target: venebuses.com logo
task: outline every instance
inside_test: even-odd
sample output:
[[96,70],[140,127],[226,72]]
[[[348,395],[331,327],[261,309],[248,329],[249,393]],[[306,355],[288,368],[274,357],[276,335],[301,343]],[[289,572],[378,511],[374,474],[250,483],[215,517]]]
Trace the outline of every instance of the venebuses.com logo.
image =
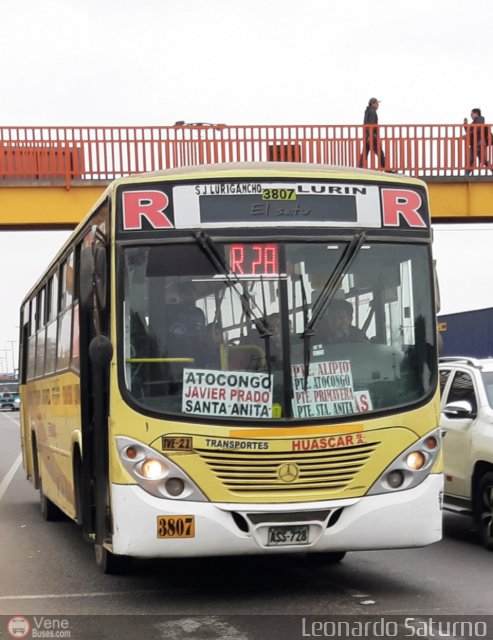
[[26,638],[29,633],[31,628],[28,619],[22,616],[14,616],[9,619],[7,626],[7,630],[9,634],[12,638]]
[[15,639],[32,638],[57,639],[66,639],[71,637],[71,633],[69,629],[70,624],[68,619],[64,618],[51,618],[44,616],[32,616],[29,618],[18,615],[10,617],[7,623],[7,631],[10,637]]

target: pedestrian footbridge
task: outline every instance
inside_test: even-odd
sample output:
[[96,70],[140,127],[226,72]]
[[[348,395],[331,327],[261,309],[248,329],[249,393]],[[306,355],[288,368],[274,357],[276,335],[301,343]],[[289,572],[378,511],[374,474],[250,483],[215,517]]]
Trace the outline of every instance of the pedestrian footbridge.
[[[492,126],[488,125],[477,129],[460,125],[387,125],[375,127],[376,135],[360,125],[282,125],[236,126],[178,123],[167,127],[22,127],[0,128],[0,229],[71,228],[78,223],[111,180],[127,175],[176,167],[223,162],[272,161],[305,162],[358,167],[366,138],[371,141],[370,153],[363,163],[368,168],[396,172],[421,178],[428,183],[432,215],[435,222],[493,220],[493,174],[487,167],[493,163]],[[381,150],[385,151],[385,167],[377,165]]]

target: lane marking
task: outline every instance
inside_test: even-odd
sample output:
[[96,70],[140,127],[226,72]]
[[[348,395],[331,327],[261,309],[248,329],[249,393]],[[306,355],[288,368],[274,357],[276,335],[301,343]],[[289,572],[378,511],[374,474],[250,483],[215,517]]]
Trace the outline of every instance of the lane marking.
[[145,594],[147,595],[153,593],[163,593],[163,590],[137,590],[133,591],[98,592],[87,592],[67,594],[35,594],[0,596],[0,601],[32,600],[47,599],[61,599],[85,597],[92,597],[111,596]]
[[21,464],[22,460],[22,455],[21,452],[4,478],[0,483],[0,501],[1,501],[9,486],[14,476]]
[[20,421],[19,421],[15,419],[11,416],[6,413],[7,412],[2,411],[1,414],[4,417],[8,419],[18,426],[20,426]]

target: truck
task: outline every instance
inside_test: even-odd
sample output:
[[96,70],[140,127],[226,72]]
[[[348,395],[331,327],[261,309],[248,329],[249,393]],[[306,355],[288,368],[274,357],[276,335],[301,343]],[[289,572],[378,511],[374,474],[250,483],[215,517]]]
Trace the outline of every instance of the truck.
[[493,357],[493,307],[440,315],[438,317],[438,328],[441,338],[440,356],[462,356],[466,355],[470,357],[481,358]]

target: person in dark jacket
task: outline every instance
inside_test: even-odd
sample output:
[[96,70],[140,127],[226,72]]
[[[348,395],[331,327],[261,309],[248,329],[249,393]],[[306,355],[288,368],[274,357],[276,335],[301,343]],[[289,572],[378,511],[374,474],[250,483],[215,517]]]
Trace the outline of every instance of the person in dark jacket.
[[378,132],[378,118],[377,111],[379,107],[380,101],[374,97],[369,100],[369,102],[364,114],[364,150],[360,156],[359,167],[363,167],[366,163],[370,151],[379,157],[381,167],[385,168],[385,156]]
[[327,341],[331,344],[351,342],[368,342],[368,338],[362,330],[352,325],[353,315],[353,307],[349,301],[338,299],[334,299],[329,305],[327,313],[328,317],[327,326]]
[[[491,169],[487,157],[488,129],[485,125],[485,119],[481,114],[481,109],[475,107],[471,112],[471,117],[472,121],[469,125],[467,118],[464,118],[464,127],[466,131],[466,137],[469,147],[469,162],[471,167],[474,167],[476,156],[479,161],[479,165]],[[471,175],[473,169],[467,169],[465,175]]]

